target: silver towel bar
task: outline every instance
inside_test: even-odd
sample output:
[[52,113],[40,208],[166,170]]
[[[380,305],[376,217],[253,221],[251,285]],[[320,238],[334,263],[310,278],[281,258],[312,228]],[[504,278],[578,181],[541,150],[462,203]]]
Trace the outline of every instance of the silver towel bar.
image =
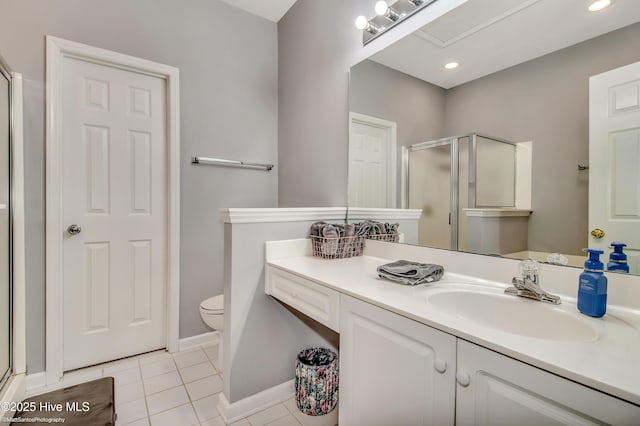
[[194,156],[191,162],[193,164],[201,164],[218,166],[237,167],[256,169],[259,169],[269,171],[273,169],[274,165],[270,164],[252,163],[240,161],[231,160],[215,158],[202,157]]

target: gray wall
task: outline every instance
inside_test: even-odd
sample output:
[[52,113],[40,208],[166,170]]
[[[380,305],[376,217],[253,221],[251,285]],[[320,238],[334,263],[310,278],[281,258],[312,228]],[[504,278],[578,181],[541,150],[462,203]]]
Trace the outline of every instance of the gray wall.
[[223,226],[217,213],[220,207],[274,207],[277,203],[277,173],[189,165],[190,155],[205,155],[260,162],[277,163],[277,26],[272,22],[256,17],[217,0],[192,0],[185,2],[170,0],[64,0],[3,1],[0,16],[0,51],[10,66],[24,75],[24,106],[27,281],[27,361],[29,372],[33,373],[44,370],[45,250],[44,152],[45,148],[45,33],[175,66],[180,69],[181,103],[181,275],[180,338],[209,331],[200,318],[198,308],[200,300],[223,292]]
[[588,172],[576,170],[578,163],[588,164],[589,126],[588,119],[589,77],[640,60],[640,23],[630,26],[451,89],[446,93],[446,135],[462,134],[475,131],[516,141],[533,141],[533,182],[532,214],[529,224],[529,250],[580,254],[580,248],[587,246],[588,228]]
[[445,121],[445,90],[437,86],[369,60],[365,60],[351,68],[349,84],[349,105],[350,111],[364,114],[396,122],[398,146],[406,146],[443,137]]
[[[352,67],[349,74],[349,111],[363,114],[392,121],[397,124],[397,170],[402,170],[402,156],[400,152],[400,146],[409,146],[413,144],[439,138],[443,135],[445,119],[445,90],[437,86],[369,60],[365,60]],[[403,195],[401,191],[401,179],[397,179],[397,206],[401,205]]]
[[361,14],[371,14],[376,0],[299,0],[278,23],[279,106],[278,163],[280,168],[278,177],[279,203],[280,207],[299,206],[345,206],[347,201],[348,83],[348,69],[355,61],[357,52],[362,50],[361,32],[354,27],[355,18]]
[[225,289],[225,327],[223,348],[224,352],[224,392],[229,402],[234,402],[293,379],[295,371],[294,362],[298,353],[305,348],[321,346],[338,347],[338,337],[336,333],[313,321],[306,321],[302,314],[292,312],[273,298],[265,294],[264,268],[265,258],[265,241],[306,238],[313,220],[300,222],[226,224],[225,243],[227,249],[225,253],[227,263]]

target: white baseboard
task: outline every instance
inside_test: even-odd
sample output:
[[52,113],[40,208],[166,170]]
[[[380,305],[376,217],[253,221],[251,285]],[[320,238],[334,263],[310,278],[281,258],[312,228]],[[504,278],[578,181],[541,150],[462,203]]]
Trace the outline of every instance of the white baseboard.
[[[19,374],[11,377],[6,384],[4,388],[4,393],[0,394],[0,401],[7,402],[19,402],[23,399],[25,391],[25,374]],[[0,413],[1,415],[5,413]]]
[[28,374],[26,377],[26,391],[29,392],[46,386],[46,372],[38,372],[40,373]]
[[182,339],[179,340],[179,351],[182,351],[194,348],[199,346],[213,344],[217,343],[221,340],[220,337],[220,333],[217,331],[213,331]]
[[293,379],[291,380],[230,404],[223,392],[219,397],[218,409],[225,424],[229,424],[244,418],[289,399],[294,396],[294,389],[295,383]]
[[[4,388],[4,391],[0,393],[0,401],[5,402],[19,402],[23,400],[25,395],[25,383],[26,379],[24,374],[18,374],[10,377]],[[4,418],[11,419],[15,413],[15,411],[10,409],[6,409],[0,412],[0,423],[2,423]]]

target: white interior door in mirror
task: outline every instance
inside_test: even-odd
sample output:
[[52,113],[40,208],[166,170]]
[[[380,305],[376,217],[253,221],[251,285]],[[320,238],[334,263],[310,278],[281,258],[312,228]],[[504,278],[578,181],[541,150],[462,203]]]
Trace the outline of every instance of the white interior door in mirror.
[[612,241],[627,243],[630,273],[640,274],[640,61],[620,68],[591,77],[590,82],[590,108],[589,125],[590,129],[589,156],[589,229],[599,228],[605,231],[605,237],[598,239],[591,236],[589,246],[607,251]]
[[[165,304],[167,256],[166,87],[163,79],[96,63],[65,57],[63,89],[62,131],[64,136],[63,159],[63,231],[64,343],[64,371],[165,347]],[[81,228],[74,230],[66,227],[74,224]]]
[[397,204],[396,195],[396,123],[378,118],[350,112],[349,147],[349,179],[348,190],[349,206],[356,207],[387,208],[395,208]]

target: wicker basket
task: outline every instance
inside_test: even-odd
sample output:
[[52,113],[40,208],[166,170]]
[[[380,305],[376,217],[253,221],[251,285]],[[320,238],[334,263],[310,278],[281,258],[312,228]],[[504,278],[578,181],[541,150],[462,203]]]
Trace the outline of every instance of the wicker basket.
[[399,234],[377,234],[362,236],[340,237],[333,238],[314,236],[310,236],[312,247],[312,252],[313,256],[320,257],[326,259],[339,259],[360,256],[362,256],[366,239],[391,242],[398,242],[399,238]]
[[337,353],[328,348],[311,348],[302,351],[298,354],[295,365],[295,385],[296,405],[299,411],[310,416],[320,416],[328,413],[335,409],[338,403],[339,366]]
[[314,236],[310,236],[312,247],[312,255],[326,259],[340,259],[363,255],[364,243],[364,237],[362,236],[341,237],[333,238]]
[[365,237],[367,239],[383,241],[390,242],[398,242],[399,240],[399,235],[400,234],[397,233],[393,234],[379,234],[369,235]]

